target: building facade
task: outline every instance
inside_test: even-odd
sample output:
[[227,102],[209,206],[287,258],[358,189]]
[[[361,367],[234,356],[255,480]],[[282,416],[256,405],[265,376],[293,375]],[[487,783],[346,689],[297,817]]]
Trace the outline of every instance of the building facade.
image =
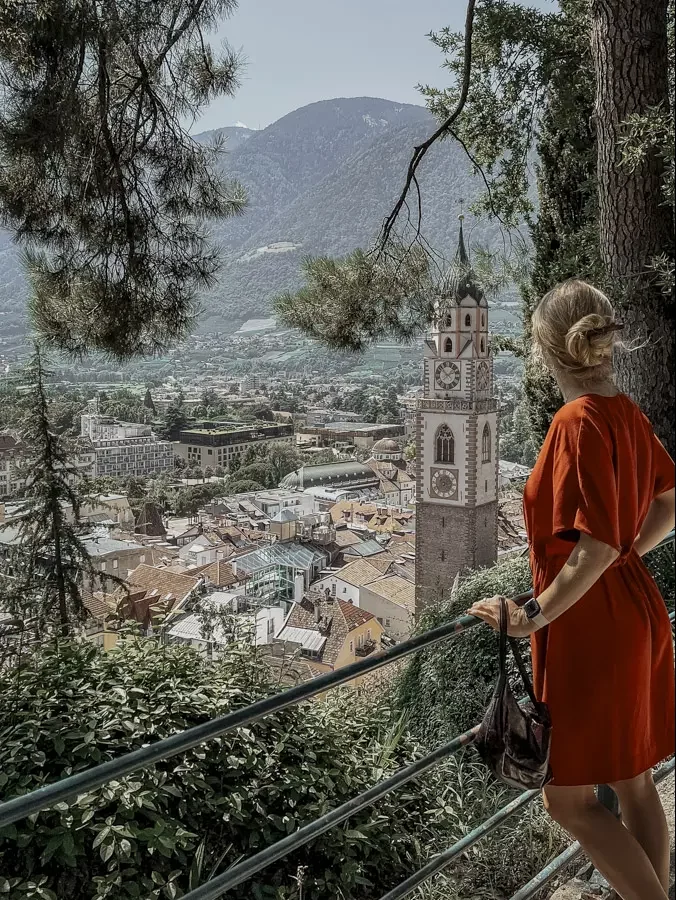
[[[26,447],[15,436],[5,433],[0,433],[0,498],[10,498],[17,497],[25,484],[23,468],[28,452]],[[71,465],[67,479],[69,484],[73,484],[82,477],[91,477],[95,476],[96,456],[92,447],[86,442],[80,441],[71,460]]]
[[81,437],[89,441],[95,455],[95,476],[145,477],[159,474],[173,470],[173,448],[170,442],[158,439],[149,425],[121,422],[114,418],[91,411],[81,416]]
[[296,441],[300,444],[309,444],[323,448],[334,448],[344,450],[355,448],[362,450],[368,450],[378,441],[384,438],[394,438],[405,439],[405,426],[401,424],[377,424],[364,422],[346,421],[335,421],[325,425],[303,426],[298,433]]
[[244,454],[249,447],[281,442],[291,444],[295,442],[293,424],[259,424],[248,426],[234,425],[230,423],[205,422],[180,431],[178,442],[174,444],[174,453],[191,466],[197,466],[203,469],[220,467],[227,471],[235,460],[241,461]]
[[444,277],[435,306],[435,319],[424,343],[424,372],[423,395],[417,402],[416,437],[416,609],[443,598],[452,588],[456,575],[463,570],[493,564],[497,558],[498,436],[498,402],[494,395],[493,364],[488,335],[488,305],[482,291],[477,287],[464,244],[461,217],[459,245],[455,261]]
[[406,506],[415,500],[415,479],[408,471],[402,446],[397,442],[391,439],[382,439],[373,445],[370,458],[366,461],[366,465],[373,469],[380,482],[380,492],[386,504],[401,507]]

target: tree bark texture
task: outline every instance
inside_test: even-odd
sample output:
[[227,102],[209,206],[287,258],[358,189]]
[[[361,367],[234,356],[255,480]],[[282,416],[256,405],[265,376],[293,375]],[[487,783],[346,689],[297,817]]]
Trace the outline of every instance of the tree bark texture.
[[619,314],[626,324],[623,339],[649,345],[631,354],[617,354],[619,387],[634,398],[651,420],[656,431],[673,456],[675,451],[673,426],[674,406],[674,298],[669,298],[655,283],[647,267],[658,254],[674,255],[672,210],[666,205],[662,187],[663,162],[657,153],[651,153],[633,172],[621,163],[620,139],[629,115],[646,113],[652,105],[668,105],[667,0],[592,0],[591,44],[596,78],[596,101],[594,115],[597,132],[597,174],[601,254],[615,300],[620,302]]

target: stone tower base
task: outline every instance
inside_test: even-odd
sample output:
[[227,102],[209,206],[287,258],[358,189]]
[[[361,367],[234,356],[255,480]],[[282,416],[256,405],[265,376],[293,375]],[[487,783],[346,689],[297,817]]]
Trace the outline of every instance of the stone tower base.
[[416,505],[416,615],[428,605],[448,598],[458,572],[493,565],[497,559],[497,500],[477,507],[453,507],[420,501]]

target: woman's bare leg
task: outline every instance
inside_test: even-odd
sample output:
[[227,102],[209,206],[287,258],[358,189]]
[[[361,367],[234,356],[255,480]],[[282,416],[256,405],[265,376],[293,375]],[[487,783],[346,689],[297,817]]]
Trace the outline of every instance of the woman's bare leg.
[[641,846],[650,860],[664,890],[668,892],[670,875],[670,841],[667,820],[653,778],[651,769],[633,779],[617,782],[611,785],[618,797],[624,824]]
[[647,854],[630,831],[597,800],[593,786],[566,787],[550,785],[544,789],[544,804],[550,815],[580,843],[590,860],[623,900],[667,900],[667,894]]

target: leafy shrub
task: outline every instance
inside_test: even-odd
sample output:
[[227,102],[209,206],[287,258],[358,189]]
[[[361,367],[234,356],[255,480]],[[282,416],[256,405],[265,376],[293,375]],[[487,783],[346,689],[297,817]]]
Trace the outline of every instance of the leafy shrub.
[[[488,704],[498,672],[497,637],[488,627],[475,627],[453,639],[417,653],[404,670],[395,690],[396,706],[407,715],[413,732],[427,744],[435,745],[448,740],[472,727],[480,721]],[[456,594],[448,600],[430,606],[421,618],[417,630],[424,631],[461,616],[477,600],[498,594],[513,596],[531,588],[531,578],[527,558],[518,557],[499,562],[494,567],[473,573],[460,583]]]
[[[272,843],[376,783],[420,752],[401,727],[392,729],[387,709],[362,709],[351,692],[332,692],[328,699],[297,706],[122,779],[0,831],[0,895],[17,900],[112,900],[178,898],[210,875]],[[194,650],[126,639],[108,654],[88,644],[66,643],[41,649],[24,664],[21,672],[0,672],[0,695],[7,699],[0,713],[0,788],[6,800],[259,699],[269,691],[262,666],[249,649],[235,649],[217,664],[209,665]],[[290,900],[299,896],[295,877],[299,866],[305,867],[304,900],[375,899],[423,863],[422,852],[443,832],[445,816],[429,814],[436,802],[423,783],[411,791],[395,793],[228,894],[234,898]]]
[[[570,839],[545,813],[540,800],[536,799],[463,854],[447,869],[423,886],[412,896],[414,900],[495,900],[510,897],[568,845]],[[474,760],[469,751],[451,758],[431,772],[426,779],[437,802],[431,818],[447,821],[444,828],[448,833],[444,843],[430,848],[431,855],[440,852],[476,828],[517,796],[516,792],[494,780],[486,768]]]

